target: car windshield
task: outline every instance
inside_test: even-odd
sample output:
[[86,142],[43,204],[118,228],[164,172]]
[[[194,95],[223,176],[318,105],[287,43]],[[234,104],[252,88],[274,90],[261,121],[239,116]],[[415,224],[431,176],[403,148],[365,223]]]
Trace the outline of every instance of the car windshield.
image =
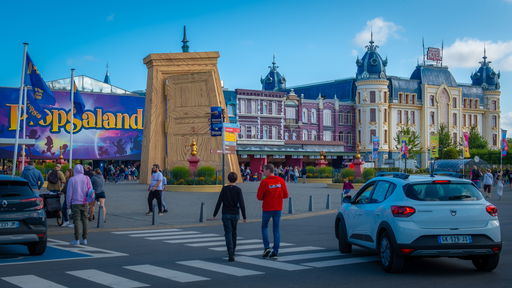
[[405,192],[406,196],[411,199],[421,201],[454,201],[458,200],[467,201],[476,201],[482,199],[482,195],[478,189],[471,183],[422,183],[420,184],[411,184],[406,187]]
[[8,198],[13,197],[28,197],[34,194],[30,188],[29,189],[28,183],[21,181],[0,181],[0,199]]

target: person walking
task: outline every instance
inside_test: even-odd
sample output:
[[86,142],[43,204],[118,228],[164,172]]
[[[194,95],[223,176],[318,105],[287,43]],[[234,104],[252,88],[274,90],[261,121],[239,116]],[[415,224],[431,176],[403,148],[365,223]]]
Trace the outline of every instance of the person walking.
[[503,194],[504,182],[504,178],[502,173],[501,172],[497,174],[496,179],[496,189],[495,191],[499,201],[500,200],[501,200]]
[[[87,219],[88,205],[88,195],[92,189],[92,186],[90,178],[84,174],[84,169],[82,165],[76,164],[74,170],[74,176],[69,179],[67,190],[67,199],[66,199],[68,207],[71,207],[74,226],[74,234],[75,240],[71,241],[71,245],[87,245],[87,227],[88,223]],[[82,239],[80,242],[80,231],[82,234]]]
[[297,166],[295,166],[294,171],[294,183],[298,183],[299,174],[299,170]]
[[350,193],[353,188],[354,190],[354,187],[352,183],[350,182],[348,178],[345,178],[343,185],[343,190],[342,201],[343,203],[343,197]]
[[[271,163],[264,166],[264,174],[266,178],[260,183],[257,193],[257,199],[263,201],[262,206],[262,220],[261,229],[264,247],[263,258],[267,258],[275,259],[278,255],[280,243],[280,222],[283,206],[283,200],[289,197],[286,184],[283,178],[274,175],[274,167]],[[270,219],[272,219],[273,225],[273,230],[274,244],[271,250],[268,235],[268,226]]]
[[66,182],[66,179],[64,174],[61,170],[61,165],[57,164],[54,169],[53,169],[48,173],[47,178],[48,183],[47,186],[47,190],[52,193],[56,194],[61,193],[62,189],[63,189]]
[[44,179],[41,172],[39,170],[34,167],[34,162],[32,161],[28,161],[27,165],[23,170],[21,176],[23,178],[28,181],[30,187],[37,193],[38,193],[43,186],[44,184]]
[[483,179],[484,191],[486,199],[490,199],[491,195],[491,191],[493,182],[493,178],[494,179],[490,169],[488,169],[486,173],[484,175]]
[[479,190],[481,187],[481,185],[480,180],[482,176],[482,174],[479,169],[478,169],[476,165],[474,165],[472,170],[471,173],[471,180],[476,186]]
[[68,209],[70,209],[70,208],[67,204],[67,190],[69,182],[69,179],[74,176],[73,169],[69,168],[65,173],[65,177],[66,181],[62,190],[61,191],[63,195],[64,193],[64,199],[62,207],[63,219],[63,227],[70,227],[75,225],[69,223],[69,216]]
[[305,166],[303,166],[301,170],[301,175],[303,179],[303,184],[306,184],[307,182],[307,170]]
[[235,261],[234,257],[235,253],[237,238],[237,224],[239,220],[241,210],[244,224],[247,220],[244,200],[241,188],[236,186],[237,176],[235,172],[230,172],[228,175],[229,184],[223,187],[220,193],[213,215],[213,220],[215,220],[222,204],[222,220],[224,228],[226,245],[228,256],[228,261],[231,262]]
[[159,216],[163,216],[162,204],[162,200],[163,180],[163,176],[161,172],[160,173],[160,168],[158,164],[154,164],[152,167],[152,171],[151,182],[148,188],[148,206],[149,210],[146,214],[148,217],[154,213],[152,205],[154,199],[156,198],[159,212]]
[[95,201],[89,203],[90,207],[90,212],[93,217],[89,216],[89,221],[93,221],[94,220],[94,213],[96,202],[99,202],[99,206],[102,208],[103,212],[103,222],[106,223],[106,216],[107,212],[106,210],[105,203],[106,195],[104,190],[105,180],[100,169],[96,168],[94,171],[94,175],[91,178],[92,189],[95,191]]

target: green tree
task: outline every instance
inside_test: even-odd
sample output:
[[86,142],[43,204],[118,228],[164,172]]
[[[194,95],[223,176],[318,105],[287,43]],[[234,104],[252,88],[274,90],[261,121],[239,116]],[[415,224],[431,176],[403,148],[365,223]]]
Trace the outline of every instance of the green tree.
[[479,133],[476,126],[472,126],[469,133],[469,146],[470,150],[479,149],[488,149],[488,143],[486,139]]
[[408,158],[411,159],[411,158],[415,158],[415,156],[421,152],[420,141],[420,137],[418,133],[414,130],[409,127],[403,127],[399,130],[398,130],[393,140],[394,140],[396,144],[395,148],[399,150],[401,149],[402,143],[401,139],[405,138],[407,139],[407,143],[409,154]]
[[454,147],[450,147],[448,148],[443,150],[442,153],[443,158],[441,159],[459,159],[461,156],[461,152]]

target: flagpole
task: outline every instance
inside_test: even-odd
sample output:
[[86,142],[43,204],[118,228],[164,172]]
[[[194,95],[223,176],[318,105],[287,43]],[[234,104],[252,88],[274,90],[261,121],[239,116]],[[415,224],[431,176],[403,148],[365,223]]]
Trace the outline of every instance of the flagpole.
[[75,69],[73,67],[71,71],[70,92],[71,90],[71,115],[70,119],[71,123],[70,127],[70,146],[69,167],[71,168],[73,167],[72,163],[73,157],[73,147],[74,117],[74,73]]
[[[23,122],[22,139],[26,140],[26,130],[27,110],[27,87],[24,87],[24,96],[23,103],[24,101],[23,110]],[[22,146],[22,166],[20,167],[24,168],[25,166],[26,146],[24,143]]]
[[16,172],[18,148],[19,142],[20,121],[21,109],[23,94],[25,78],[26,60],[27,51],[28,47],[28,43],[23,43],[24,47],[22,66],[21,83],[19,96],[18,113],[16,131],[15,144],[13,158],[13,164],[12,175],[14,176]]

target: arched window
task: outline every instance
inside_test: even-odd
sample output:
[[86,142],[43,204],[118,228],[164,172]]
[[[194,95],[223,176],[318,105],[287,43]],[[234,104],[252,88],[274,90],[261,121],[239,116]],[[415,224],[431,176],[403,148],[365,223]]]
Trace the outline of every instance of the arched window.
[[312,141],[316,141],[318,140],[317,135],[317,134],[316,130],[312,130],[311,133],[311,139]]
[[430,106],[433,106],[431,107],[435,106],[435,96],[434,95],[430,95]]
[[457,99],[458,98],[454,97],[452,99],[452,108],[457,108]]
[[317,122],[317,113],[316,109],[312,109],[311,112],[311,123],[312,123],[316,124]]
[[492,126],[493,128],[497,128],[497,117],[498,116],[494,115],[492,117]]
[[297,140],[297,134],[294,132],[292,135],[292,140]]
[[308,115],[307,110],[308,109],[304,108],[302,110],[302,122],[304,123],[308,123]]
[[289,140],[289,133],[287,132],[285,132],[285,140]]
[[262,114],[265,114],[263,115],[269,114],[268,111],[269,113],[268,109],[268,105],[267,101],[263,101],[263,109]]
[[351,132],[347,132],[346,136],[345,136],[346,138],[345,143],[349,145],[352,145],[353,144],[353,140]]
[[308,141],[308,132],[307,130],[303,130],[302,135],[302,140],[304,141]]
[[376,103],[376,92],[374,91],[370,91],[370,103]]
[[455,113],[453,113],[452,118],[453,118],[452,121],[454,126],[458,125],[457,124],[457,114]]
[[496,111],[497,109],[497,102],[498,101],[494,100],[492,102],[492,110]]
[[323,110],[323,122],[324,126],[332,126],[332,114],[331,110],[327,109]]

